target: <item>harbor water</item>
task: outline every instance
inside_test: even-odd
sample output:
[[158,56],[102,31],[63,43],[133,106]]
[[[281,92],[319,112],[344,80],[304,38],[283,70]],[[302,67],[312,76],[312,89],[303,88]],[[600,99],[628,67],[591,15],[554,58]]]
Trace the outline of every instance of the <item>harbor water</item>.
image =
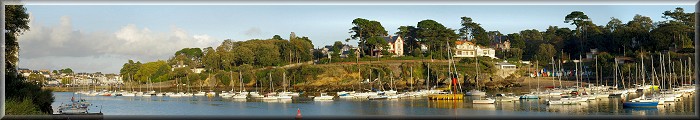
[[477,97],[465,96],[465,100],[427,100],[427,98],[416,98],[389,100],[374,100],[336,99],[332,101],[318,101],[305,97],[296,97],[291,100],[275,100],[267,101],[252,99],[238,100],[218,97],[182,97],[176,98],[152,96],[148,97],[138,96],[134,97],[116,96],[90,96],[68,92],[54,92],[55,101],[52,105],[57,113],[57,107],[70,101],[71,97],[78,99],[84,99],[90,102],[89,112],[101,112],[105,115],[220,115],[243,116],[295,116],[299,110],[306,116],[370,116],[374,115],[393,116],[419,115],[458,116],[474,116],[529,115],[539,116],[550,115],[665,115],[671,116],[678,115],[695,115],[695,95],[684,96],[675,102],[667,102],[654,108],[622,108],[622,99],[638,97],[634,94],[625,97],[611,97],[588,101],[577,105],[546,105],[547,98],[539,99],[523,99],[513,102],[497,102],[493,104],[472,104],[471,101]]

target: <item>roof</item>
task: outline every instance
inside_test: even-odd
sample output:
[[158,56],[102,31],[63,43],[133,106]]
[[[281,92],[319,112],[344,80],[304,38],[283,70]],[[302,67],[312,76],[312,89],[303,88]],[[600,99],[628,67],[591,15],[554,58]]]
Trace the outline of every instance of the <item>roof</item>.
[[474,43],[467,41],[463,41],[459,40],[455,42],[457,44],[455,45],[460,45],[465,44],[465,43],[470,45],[474,45]]
[[508,65],[511,66],[509,65],[515,66],[515,65],[510,63],[504,62],[499,62],[495,64],[500,65]]
[[394,43],[399,37],[400,36],[385,36],[387,37],[383,37],[386,42],[390,43]]

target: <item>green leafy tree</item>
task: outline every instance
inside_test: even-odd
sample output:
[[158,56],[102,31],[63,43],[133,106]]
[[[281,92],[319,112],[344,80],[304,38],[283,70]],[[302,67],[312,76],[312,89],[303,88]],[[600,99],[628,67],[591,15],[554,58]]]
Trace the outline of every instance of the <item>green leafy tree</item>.
[[275,40],[285,40],[282,38],[280,38],[282,37],[278,35],[274,35],[272,39]]
[[674,22],[681,23],[684,25],[685,25],[694,29],[695,13],[696,12],[690,13],[685,13],[683,8],[679,7],[678,7],[673,10],[674,11],[668,10],[670,11],[664,11],[662,17],[666,19],[673,18],[671,19],[674,19],[669,22]]
[[675,24],[667,24],[663,25],[660,27],[655,29],[650,32],[650,37],[654,40],[653,43],[653,48],[656,48],[658,50],[666,50],[670,48],[678,49],[681,48],[692,48],[693,46],[692,36],[689,35],[694,33],[694,31],[689,27],[685,25],[679,23]]
[[540,44],[539,47],[538,51],[536,55],[537,55],[537,60],[539,61],[540,65],[546,65],[551,62],[551,58],[555,56],[554,55],[558,52],[554,49],[553,45],[549,44]]
[[405,44],[403,48],[407,48],[408,49],[404,49],[404,53],[412,54],[414,56],[418,56],[422,53],[420,52],[412,53],[416,50],[414,49],[418,49],[419,52],[420,50],[420,45],[417,40],[418,34],[418,30],[416,27],[412,26],[401,26],[397,29],[400,30],[394,34],[401,36],[402,37],[404,38]]
[[255,57],[253,51],[249,48],[245,46],[241,46],[234,48],[234,50],[236,52],[233,52],[235,57],[234,57],[236,62],[240,65],[241,64],[253,64]]
[[332,48],[333,53],[331,54],[333,58],[339,58],[340,54],[342,54],[343,50],[342,52],[342,47],[344,46],[341,41],[337,41],[335,42],[334,43],[334,44]]
[[219,70],[220,69],[221,61],[220,57],[212,47],[208,47],[204,49],[204,51],[203,62],[206,70],[211,71]]
[[447,43],[454,43],[459,36],[451,29],[445,27],[441,24],[433,20],[424,20],[419,22],[417,26],[419,30],[418,31],[418,38],[429,47],[429,55],[433,57],[431,58],[444,59],[447,57],[447,49],[455,46],[454,44],[450,44],[450,46],[447,46]]
[[507,37],[509,41],[510,39],[511,44],[511,48],[516,48],[525,49],[526,45],[525,47],[525,40],[521,37],[519,33],[511,33],[513,34],[508,34]]
[[277,65],[280,60],[278,56],[279,56],[279,52],[276,49],[274,45],[264,44],[262,44],[257,47],[254,53],[255,53],[255,62],[257,65],[266,66],[270,66]]
[[[5,5],[5,9],[4,13],[5,17],[5,69],[5,74],[4,78],[5,82],[5,98],[9,100],[5,102],[7,115],[36,114],[38,113],[47,114],[53,113],[51,104],[53,103],[54,99],[50,90],[43,90],[40,86],[24,82],[25,78],[19,75],[16,70],[17,66],[20,47],[17,41],[17,37],[25,31],[30,29],[28,23],[30,20],[25,7],[22,5]],[[21,108],[27,110],[18,110],[13,108]]]
[[462,39],[468,39],[474,41],[478,45],[484,46],[488,46],[490,43],[490,39],[488,38],[488,34],[485,29],[484,29],[477,23],[472,21],[472,18],[468,17],[461,17],[461,22],[462,28],[459,29],[459,34]]
[[374,37],[370,37],[372,38],[367,39],[366,44],[368,48],[372,48],[372,50],[378,50],[382,48],[386,48],[388,45],[387,41],[385,41],[383,37],[376,36]]
[[74,73],[72,69],[70,68],[67,68],[59,70],[60,73],[65,73],[70,74]]
[[351,35],[350,39],[345,40],[348,41],[351,39],[359,40],[358,46],[359,46],[362,51],[363,49],[362,55],[371,52],[372,48],[371,46],[366,46],[366,43],[369,38],[375,37],[379,37],[388,35],[387,32],[381,24],[380,22],[361,18],[357,18],[352,21],[353,26],[350,30]]
[[585,24],[587,24],[591,23],[590,18],[584,13],[580,11],[572,11],[571,13],[565,16],[565,20],[564,23],[571,23],[571,25],[575,25],[576,27],[577,32],[579,32],[580,28]]
[[216,48],[216,55],[217,53],[220,58],[221,64],[221,69],[226,70],[230,70],[234,67],[232,66],[236,66],[235,61],[235,57],[234,52],[233,50],[236,45],[229,39],[226,40],[224,40],[221,45]]

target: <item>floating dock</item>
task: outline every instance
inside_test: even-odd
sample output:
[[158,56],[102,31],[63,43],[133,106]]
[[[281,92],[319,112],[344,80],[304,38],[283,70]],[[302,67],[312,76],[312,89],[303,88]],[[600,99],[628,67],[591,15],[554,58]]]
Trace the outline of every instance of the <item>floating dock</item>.
[[432,95],[429,95],[428,98],[430,100],[462,100],[464,99],[464,95],[462,94],[436,94]]

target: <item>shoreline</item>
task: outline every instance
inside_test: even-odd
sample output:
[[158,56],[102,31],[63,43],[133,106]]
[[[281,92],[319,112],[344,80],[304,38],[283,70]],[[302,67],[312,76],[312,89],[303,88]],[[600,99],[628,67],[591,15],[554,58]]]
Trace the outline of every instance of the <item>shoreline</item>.
[[[335,92],[344,91],[357,91],[357,85],[349,85],[341,83],[336,85],[310,86],[312,85],[294,85],[294,87],[288,89],[288,91],[317,93],[324,92],[335,94]],[[534,78],[520,78],[520,81],[513,82],[514,86],[508,87],[504,89],[485,89],[484,91],[490,94],[503,93],[512,93],[516,94],[527,93],[537,88],[537,80]],[[80,86],[78,87],[42,87],[42,89],[49,89],[55,92],[74,92],[82,90],[94,90],[94,87]],[[559,80],[546,79],[548,78],[539,78],[540,90],[552,89],[546,87],[551,87],[553,82],[557,86],[559,86]],[[187,88],[180,88],[178,91],[177,87],[170,87],[160,86],[151,88],[150,89],[155,91],[178,92],[184,92],[188,91]],[[201,91],[209,91],[211,90],[215,92],[230,91],[232,87],[226,86],[219,86],[217,87],[202,87]],[[404,84],[402,85],[397,85],[397,91],[402,92],[409,90],[409,84]],[[97,90],[109,90],[107,91],[115,90],[119,91],[120,89],[116,88],[109,86],[97,86]],[[570,86],[576,85],[576,81],[561,80],[561,84],[567,87]],[[195,92],[200,91],[200,87],[190,87],[189,92]],[[133,87],[134,91],[147,91],[145,87],[137,87]],[[425,85],[414,85],[414,90],[424,89]],[[265,92],[270,90],[265,87],[258,87],[257,91]],[[246,91],[255,91],[256,87],[245,87]],[[131,91],[132,87],[125,87],[120,90]],[[467,90],[468,92],[469,86],[462,86],[465,93]],[[580,82],[581,85],[586,86],[591,83]],[[363,86],[362,90],[369,90],[369,86]],[[241,89],[238,87],[234,87],[233,92]],[[275,91],[283,91],[283,88],[279,88]]]

